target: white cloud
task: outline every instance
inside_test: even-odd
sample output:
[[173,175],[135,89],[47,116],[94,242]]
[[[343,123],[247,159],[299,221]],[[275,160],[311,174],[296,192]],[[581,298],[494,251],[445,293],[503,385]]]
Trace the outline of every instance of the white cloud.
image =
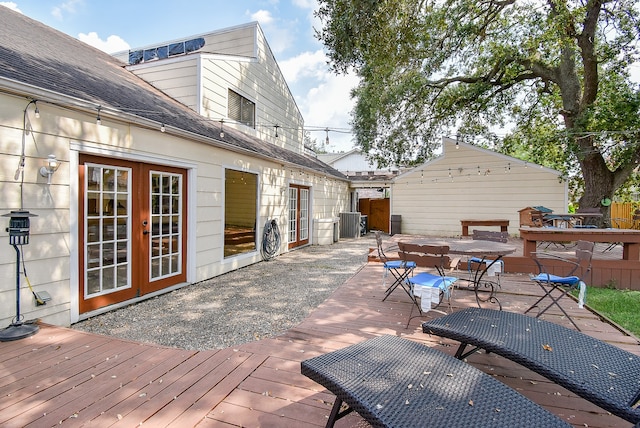
[[76,10],[76,6],[80,6],[84,5],[84,0],[68,0],[55,7],[54,6],[51,12],[54,17],[60,20],[64,20],[64,14],[66,13],[75,14],[77,9]]
[[322,79],[327,73],[327,60],[326,55],[320,50],[313,52],[304,52],[296,56],[283,61],[279,62],[280,67],[287,82],[291,84],[297,83],[303,79],[313,78],[318,79]]
[[22,13],[22,11],[20,10],[15,2],[0,2],[0,6],[4,6],[17,12]]
[[[281,70],[295,97],[304,119],[306,128],[325,128],[334,129],[329,134],[330,144],[328,148],[332,151],[347,151],[353,148],[352,136],[350,132],[350,114],[355,103],[350,97],[350,92],[358,83],[358,77],[354,75],[335,75],[328,70],[327,57],[321,50],[312,52],[304,52],[295,57],[286,60],[279,63]],[[311,138],[323,143],[327,134],[321,131],[311,132]]]
[[[354,102],[350,97],[350,92],[358,83],[358,77],[354,75],[336,75],[327,73],[323,82],[309,89],[303,98],[299,100],[306,126],[313,127],[327,127],[336,131],[329,133],[330,143],[329,147],[330,151],[347,151],[353,148],[352,135],[350,131],[351,127],[349,123]],[[321,136],[315,131],[311,138],[316,138],[320,141],[324,140],[326,134]]]
[[318,2],[315,0],[292,0],[292,3],[296,6],[300,8],[307,9],[314,9],[318,6]]
[[111,35],[107,37],[106,41],[101,39],[96,32],[91,32],[88,34],[81,33],[77,36],[79,40],[96,48],[108,53],[112,53],[126,50],[130,49],[130,45],[120,37],[116,35]]
[[260,10],[256,12],[255,12],[250,15],[252,20],[257,21],[262,25],[267,25],[271,24],[274,20],[274,19],[270,12],[265,10]]

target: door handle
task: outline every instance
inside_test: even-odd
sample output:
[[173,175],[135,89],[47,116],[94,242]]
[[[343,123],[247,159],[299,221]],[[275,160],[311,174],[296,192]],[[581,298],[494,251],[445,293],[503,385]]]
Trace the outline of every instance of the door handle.
[[[148,222],[147,220],[143,220],[142,222],[142,226],[146,228],[147,224],[148,226]],[[146,235],[150,232],[146,229],[143,230],[143,235]]]
[[149,234],[149,231],[145,229],[143,231],[143,235],[145,235]]

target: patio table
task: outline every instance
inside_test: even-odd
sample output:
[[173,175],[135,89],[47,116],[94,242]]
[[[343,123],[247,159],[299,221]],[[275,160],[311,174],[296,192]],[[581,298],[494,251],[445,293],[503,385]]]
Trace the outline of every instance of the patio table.
[[429,245],[448,246],[450,254],[463,255],[471,257],[476,257],[485,262],[480,263],[480,267],[474,272],[473,277],[468,279],[474,292],[477,304],[480,308],[483,302],[496,303],[502,309],[501,304],[496,296],[497,289],[499,284],[486,278],[494,265],[501,261],[502,257],[516,251],[515,247],[511,245],[499,242],[479,240],[436,238],[418,238],[410,240],[411,242]]

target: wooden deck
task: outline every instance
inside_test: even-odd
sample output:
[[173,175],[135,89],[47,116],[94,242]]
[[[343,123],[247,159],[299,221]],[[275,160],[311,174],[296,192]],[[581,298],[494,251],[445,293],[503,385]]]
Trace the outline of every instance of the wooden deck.
[[[0,427],[90,426],[215,427],[312,427],[325,425],[334,397],[320,386],[300,374],[300,361],[382,334],[392,334],[429,344],[453,355],[456,343],[421,333],[420,318],[414,318],[405,330],[411,306],[405,293],[398,289],[383,303],[382,270],[380,263],[368,263],[363,269],[343,285],[299,325],[276,338],[247,343],[236,348],[198,352],[139,344],[64,328],[43,325],[36,335],[19,341],[0,343]],[[517,364],[491,354],[477,353],[468,362],[489,373],[577,427],[622,427],[632,425],[609,414]],[[637,340],[567,300],[565,307],[577,320],[584,332],[640,355],[640,346]],[[499,296],[505,310],[521,312],[534,301],[539,289],[524,276],[509,274],[502,277],[502,290]],[[453,296],[454,309],[475,304],[472,293],[457,289]],[[337,422],[336,427],[363,427],[367,425],[356,413]],[[571,327],[569,322],[552,313],[546,319]]]

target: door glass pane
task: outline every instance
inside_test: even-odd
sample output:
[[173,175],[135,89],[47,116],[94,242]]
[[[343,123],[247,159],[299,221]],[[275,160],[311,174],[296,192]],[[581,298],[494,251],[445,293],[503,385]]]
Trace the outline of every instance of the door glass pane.
[[172,254],[181,255],[183,250],[181,246],[182,240],[182,223],[183,219],[182,206],[182,175],[165,172],[151,171],[150,176],[151,191],[150,195],[151,217],[151,237],[149,241],[150,249],[150,280],[152,281],[182,273],[182,257],[175,256],[176,260],[172,259]]
[[108,293],[130,287],[130,216],[131,196],[130,169],[121,167],[92,164],[86,164],[85,185],[85,213],[84,228],[86,237],[84,250],[85,294],[86,298]]

